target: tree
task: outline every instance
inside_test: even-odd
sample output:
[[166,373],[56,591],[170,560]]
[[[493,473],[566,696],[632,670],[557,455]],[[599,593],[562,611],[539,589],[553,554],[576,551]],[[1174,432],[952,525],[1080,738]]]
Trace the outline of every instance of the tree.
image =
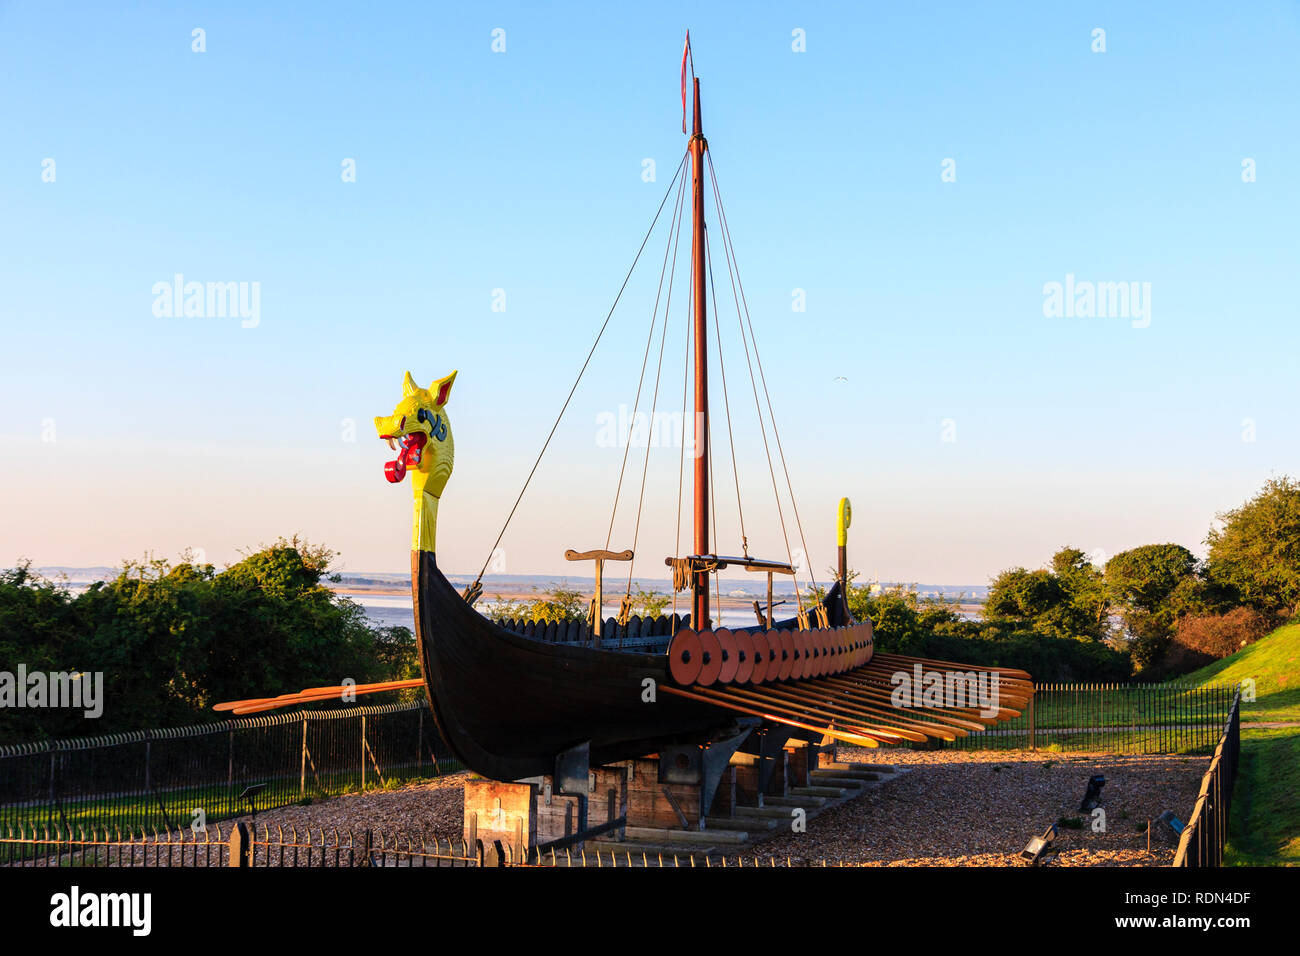
[[1076,548],[1065,546],[1052,557],[1052,569],[1070,596],[1070,605],[1079,617],[1081,628],[1090,637],[1101,639],[1107,636],[1109,615],[1111,602],[1106,588],[1103,570],[1093,565],[1087,554]]
[[81,736],[213,720],[213,703],[296,690],[306,687],[414,676],[417,665],[413,638],[407,628],[372,629],[360,605],[335,595],[321,582],[328,577],[329,550],[283,539],[275,545],[250,554],[224,571],[187,561],[174,565],[153,557],[126,563],[114,580],[96,583],[78,595],[33,576],[26,564],[0,574],[0,661],[25,662],[29,671],[102,673],[105,709],[99,719],[87,722],[79,711],[62,708],[0,710],[0,742],[47,737]]
[[1206,539],[1208,550],[1206,575],[1210,583],[1229,589],[1241,604],[1270,613],[1295,613],[1300,607],[1300,483],[1285,476],[1268,481],[1257,495],[1238,508],[1217,515],[1223,528],[1210,530]]
[[633,604],[634,610],[644,619],[660,616],[672,601],[671,596],[660,593],[657,589],[652,588],[648,590],[638,583]]
[[564,622],[585,620],[589,604],[581,591],[567,587],[567,582],[559,584],[552,583],[544,593],[535,585],[532,590],[540,594],[531,600],[516,600],[504,598],[498,594],[495,601],[485,612],[489,618],[500,624],[508,620],[547,622]]
[[1158,660],[1169,644],[1179,613],[1190,607],[1196,589],[1198,566],[1195,556],[1185,547],[1174,543],[1141,546],[1115,555],[1105,565],[1105,583],[1113,603],[1120,608],[1125,626],[1133,640],[1133,657],[1139,665],[1146,667]]
[[941,600],[920,599],[913,588],[890,588],[872,595],[870,587],[850,585],[847,596],[850,610],[856,619],[872,619],[877,651],[888,653],[902,653],[989,666],[1003,666],[1027,669],[1038,681],[1117,681],[1127,679],[1132,671],[1129,656],[1100,642],[1050,636],[1019,622],[985,616],[983,621],[966,619],[956,612],[952,604]]
[[1081,550],[1067,546],[1053,556],[1051,569],[1030,571],[1019,567],[1002,572],[993,580],[984,609],[985,619],[1018,622],[1042,634],[1075,639],[1102,640],[1107,634],[1109,603],[1102,574]]
[[1044,570],[1030,571],[1019,567],[1002,572],[993,580],[984,610],[986,616],[996,618],[1000,617],[1032,622],[1068,601],[1068,593],[1054,573]]
[[531,615],[534,620],[541,621],[565,622],[585,619],[589,602],[581,591],[567,587],[567,581],[560,584],[552,583],[545,595],[533,601],[531,608]]
[[1196,574],[1198,561],[1187,548],[1176,544],[1144,545],[1118,554],[1108,561],[1105,567],[1105,581],[1113,599],[1129,607],[1148,612],[1161,610],[1169,597],[1182,582]]
[[[872,596],[870,586],[850,586],[846,597],[850,612],[857,620],[869,619],[873,622],[874,638],[878,649],[894,653],[915,654],[922,650],[929,633],[922,623],[922,604],[914,588],[893,587]],[[815,600],[824,599],[824,588],[811,597]]]

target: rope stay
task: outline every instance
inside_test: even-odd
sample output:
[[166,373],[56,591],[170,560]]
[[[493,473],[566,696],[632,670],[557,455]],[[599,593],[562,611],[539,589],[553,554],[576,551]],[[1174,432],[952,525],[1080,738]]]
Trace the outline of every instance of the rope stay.
[[688,154],[684,153],[682,158],[626,275],[568,394],[506,519],[473,583],[466,591],[481,590],[482,578],[514,515],[581,381],[616,309],[673,189],[684,168]]
[[[716,173],[709,150],[707,157],[724,244],[724,249],[728,254],[729,270],[734,266],[734,279],[738,292],[738,319],[741,305],[744,311],[743,336],[744,324],[748,326],[749,338],[753,345],[755,362],[758,368],[773,434],[775,438],[802,548],[807,561],[810,581],[815,592],[818,587],[799,512],[775,416],[747,301],[745,296],[729,228],[716,179]],[[824,608],[818,616],[822,618],[825,614]],[[796,595],[798,595],[798,585],[796,576]]]
[[[711,175],[715,204],[719,211],[719,222],[722,227],[722,239],[733,289],[733,298],[736,304],[738,323],[747,363],[759,426],[769,470],[778,517],[787,554],[787,560],[793,565],[793,556],[779,490],[767,435],[767,429],[763,427],[763,415],[758,396],[758,382],[750,355],[750,345],[746,337],[744,324],[741,320],[741,294],[737,294],[738,276],[732,266],[727,230],[723,219],[719,191],[715,176]],[[796,601],[801,625],[804,620],[803,603],[796,575],[794,581]],[[776,431],[774,420],[771,428]]]
[[[675,552],[678,556],[682,553],[681,530],[681,519],[683,496],[684,456],[686,445],[686,411],[689,393],[692,346],[691,330],[694,283],[688,281],[687,306],[686,343],[683,372],[682,427],[679,455],[679,463],[675,547]],[[686,589],[675,587],[673,593],[673,615],[677,614],[677,593]],[[676,572],[677,562],[686,560],[673,557],[674,574]],[[698,627],[698,622],[693,622]]]
[[716,319],[719,314],[712,266],[711,247],[708,232],[706,228],[706,258],[710,291],[714,309],[715,320],[714,324],[722,386],[727,427],[742,544],[742,552],[745,557],[749,556],[739,479],[739,474],[729,402],[721,333],[721,323]]
[[[678,199],[674,207],[673,217],[670,223],[663,262],[653,309],[631,418],[630,431],[624,443],[624,450],[609,525],[605,547],[610,548],[627,462],[632,443],[631,439],[636,427],[636,419],[655,329],[658,319],[659,304],[663,292],[664,278],[668,270],[669,253],[673,248],[675,231],[679,225],[678,218],[681,208],[681,201],[684,195],[685,177],[682,177],[678,185]],[[671,284],[669,291],[669,306],[671,301]]]
[[[544,457],[606,331],[674,189],[676,193],[634,399],[630,430],[626,437],[606,537],[606,549],[610,548],[619,508],[656,331],[663,305],[660,339],[633,534],[633,555],[637,550],[643,514],[654,418],[658,409],[682,229],[685,223],[686,178],[683,174],[690,151],[684,153],[631,264],[539,452],[469,592],[482,592],[482,579]],[[707,172],[720,229],[720,237],[737,316],[737,322],[787,560],[794,566],[794,557],[768,430],[772,431],[781,470],[814,595],[818,588],[768,385],[710,150],[707,154]],[[688,277],[687,318],[675,531],[676,555],[668,560],[672,573],[672,615],[676,619],[678,594],[692,588],[698,574],[713,575],[717,612],[722,606],[719,560],[711,556],[683,557],[681,535],[688,405],[693,342],[691,317],[695,306],[696,265],[693,253]],[[704,245],[702,258],[714,314],[715,333],[742,550],[746,560],[750,557],[729,393],[709,229],[693,239]],[[806,608],[797,574],[793,577],[799,629],[829,626],[825,603],[815,600]],[[709,468],[709,510],[703,519],[711,525],[712,541],[718,541],[718,504],[716,492],[716,468]],[[617,619],[625,625],[632,611],[633,557]],[[706,454],[712,459],[712,425],[709,421],[702,439],[706,447],[693,449],[693,455]],[[588,616],[602,613],[602,608],[588,607]]]
[[[669,273],[667,294],[663,316],[660,347],[653,393],[647,438],[634,529],[633,549],[634,559],[629,564],[626,596],[630,605],[630,594],[642,516],[648,473],[648,467],[654,423],[662,375],[667,333],[670,314],[677,253],[680,243],[680,234],[685,220],[685,216],[678,216],[675,233],[672,237],[672,261]],[[678,213],[684,209],[685,187],[685,177],[683,177],[679,193]]]

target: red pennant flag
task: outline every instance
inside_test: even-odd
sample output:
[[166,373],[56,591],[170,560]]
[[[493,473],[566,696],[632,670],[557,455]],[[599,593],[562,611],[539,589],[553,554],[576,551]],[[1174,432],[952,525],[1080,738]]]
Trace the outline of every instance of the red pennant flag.
[[682,122],[682,129],[683,133],[687,133],[687,108],[686,104],[687,82],[687,63],[690,51],[689,40],[689,29],[686,34],[681,67],[681,92],[683,119]]

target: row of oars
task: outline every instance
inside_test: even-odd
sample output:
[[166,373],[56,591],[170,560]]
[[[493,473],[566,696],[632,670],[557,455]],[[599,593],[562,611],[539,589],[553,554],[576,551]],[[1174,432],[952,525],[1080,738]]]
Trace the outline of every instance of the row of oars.
[[669,647],[670,674],[680,686],[726,684],[758,684],[841,673],[852,669],[870,660],[873,646],[872,629],[869,622],[841,627],[797,630],[732,631],[726,628],[699,631],[687,628],[676,633]]
[[213,709],[217,711],[229,711],[239,716],[261,712],[294,705],[332,700],[351,701],[357,696],[388,691],[423,687],[423,679],[409,679],[358,685],[343,685],[312,688],[271,698],[261,698],[215,704]]
[[851,744],[870,747],[883,743],[923,742],[932,737],[949,741],[1018,715],[1034,692],[1030,676],[1022,670],[979,666],[898,655],[875,654],[869,661],[845,672],[780,684],[766,683],[759,687],[694,685],[688,689],[662,687],[668,693],[805,730],[811,730]]

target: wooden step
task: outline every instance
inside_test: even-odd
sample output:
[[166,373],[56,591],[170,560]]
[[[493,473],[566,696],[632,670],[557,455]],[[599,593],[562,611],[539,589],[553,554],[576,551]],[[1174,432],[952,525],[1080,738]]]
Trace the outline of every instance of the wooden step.
[[706,824],[710,831],[722,830],[727,831],[768,831],[775,830],[778,825],[778,821],[774,819],[754,817],[706,817]]
[[[828,802],[826,796],[805,795],[801,797],[791,796],[776,796],[764,795],[764,802],[770,806],[790,808],[796,807],[805,809],[824,806]],[[841,791],[835,791],[837,795]]]
[[628,826],[626,830],[626,840],[671,846],[677,844],[695,847],[712,844],[738,845],[748,842],[748,834],[741,830],[684,830]]
[[[761,807],[738,805],[734,808],[733,814],[738,817],[743,816],[761,818],[772,818],[785,820],[790,818],[790,805],[770,805],[773,798],[764,798],[769,805]],[[801,801],[800,806],[804,805],[808,801]]]
[[849,792],[844,788],[825,786],[810,786],[790,788],[790,796],[819,797],[834,799],[842,798]]
[[814,776],[822,774],[839,778],[848,778],[866,781],[878,780],[885,776],[884,772],[856,769],[846,764],[833,764],[828,766],[824,766],[813,771]]
[[860,789],[865,785],[866,781],[844,775],[834,771],[813,771],[810,775],[814,784],[820,786],[835,787],[854,790]]
[[893,765],[878,764],[855,762],[854,763],[834,764],[829,765],[828,769],[837,769],[841,766],[847,767],[856,770],[873,772],[886,775],[892,775],[898,773],[898,768]]
[[[634,866],[641,866],[643,853],[652,867],[658,865],[658,857],[662,855],[666,864],[671,866],[672,857],[676,855],[687,865],[686,857],[692,855],[696,856],[696,866],[702,865],[701,858],[705,855],[712,854],[735,853],[735,848],[731,843],[720,847],[717,840],[712,843],[674,844],[647,843],[627,841],[616,843],[608,843],[601,841],[590,841],[598,844],[601,852],[607,854],[610,848],[614,848],[616,854],[621,860],[625,859],[624,854],[631,854]],[[565,859],[563,852],[558,852],[559,862],[562,867]],[[549,854],[545,860],[549,863]]]

